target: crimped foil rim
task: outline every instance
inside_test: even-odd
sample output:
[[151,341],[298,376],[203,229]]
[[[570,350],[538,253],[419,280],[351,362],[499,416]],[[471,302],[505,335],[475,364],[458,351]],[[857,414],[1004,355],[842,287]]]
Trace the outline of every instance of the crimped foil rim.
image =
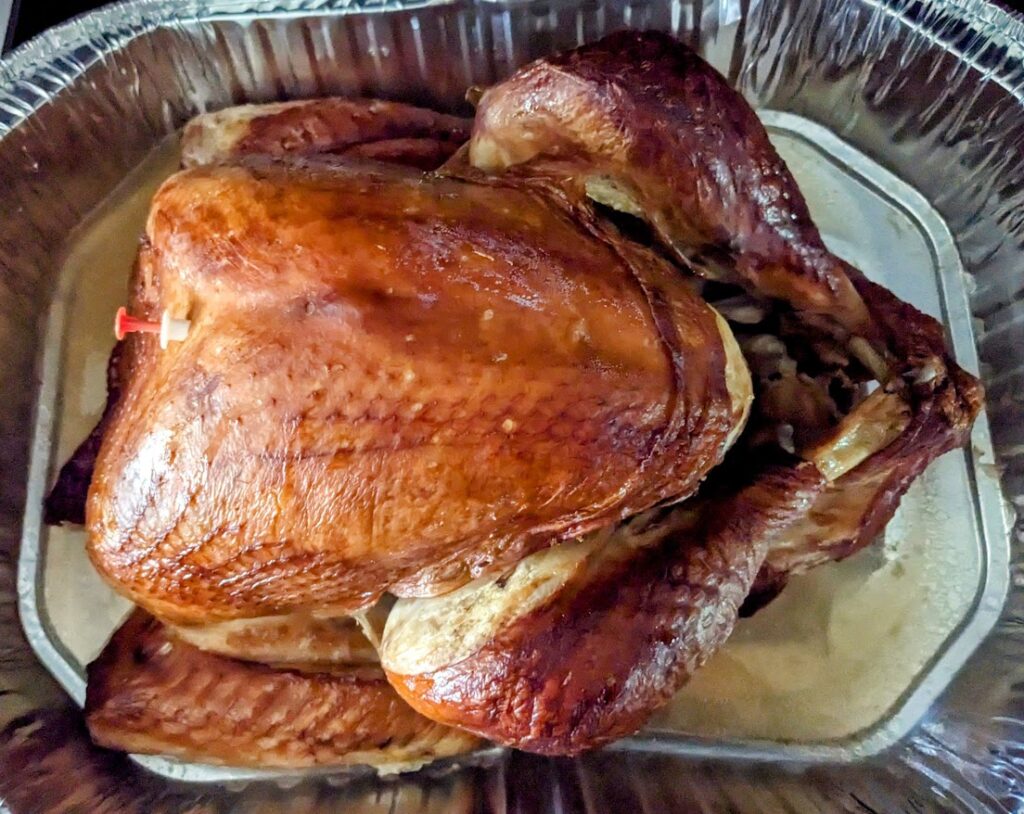
[[[78,82],[87,68],[101,63],[132,40],[156,30],[220,19],[293,18],[417,10],[430,6],[478,8],[481,15],[500,13],[502,9],[529,4],[532,0],[389,0],[382,2],[359,0],[296,0],[292,3],[244,0],[129,0],[83,15],[34,38],[0,60],[0,140]],[[1024,51],[1024,19],[980,0],[861,0],[862,4],[906,26],[982,74],[985,80],[999,85],[1024,106],[1024,73],[1018,64]],[[892,760],[930,778],[920,756],[931,753],[930,735],[922,735]],[[1008,631],[997,628],[992,637],[1006,638]],[[941,767],[947,774],[953,767],[951,758]],[[748,12],[758,5],[758,0],[750,0]],[[553,5],[562,0],[548,0]]]
[[[124,0],[83,14],[42,32],[0,58],[0,138],[24,122],[55,95],[67,89],[88,67],[141,34],[167,24],[179,24],[184,20],[200,21],[228,16],[307,16],[314,13],[331,14],[402,11],[439,5],[456,5],[463,0],[309,0],[292,4],[253,0]],[[982,0],[931,0],[917,5],[926,19],[930,10],[942,8],[943,13],[958,12],[963,23],[983,35],[986,42],[997,41],[1018,52],[1017,59],[1024,59],[1024,17]],[[1024,103],[1024,77],[1011,77],[1007,71],[985,67],[977,54],[964,53],[933,21],[914,22],[897,7],[894,12],[910,27],[928,35],[946,49],[984,72],[990,80],[998,81]],[[75,52],[88,47],[92,53],[86,61],[78,59]],[[476,0],[481,6],[501,5],[505,0]],[[39,73],[47,72],[45,86],[39,82]],[[870,4],[882,8],[883,0],[873,0]]]
[[[203,21],[226,17],[304,17],[313,14],[343,14],[406,11],[441,5],[456,5],[463,0],[306,0],[290,4],[252,0],[122,0],[82,14],[38,34],[0,58],[0,138],[26,121],[56,95],[66,90],[93,64],[122,48],[133,39],[164,25],[179,25],[184,21]],[[89,56],[82,60],[76,52],[89,49]],[[1023,25],[1020,41],[1024,42]]]

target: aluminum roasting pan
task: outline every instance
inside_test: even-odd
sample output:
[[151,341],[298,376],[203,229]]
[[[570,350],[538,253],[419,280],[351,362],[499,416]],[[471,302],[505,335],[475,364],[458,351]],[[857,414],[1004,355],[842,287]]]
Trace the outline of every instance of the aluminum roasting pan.
[[[515,754],[488,765],[383,783],[364,778],[336,784],[306,778],[287,790],[268,782],[212,787],[167,782],[88,744],[76,709],[39,664],[22,634],[16,607],[14,572],[19,538],[38,542],[38,501],[47,473],[29,478],[30,425],[47,426],[54,408],[31,383],[43,345],[43,317],[55,292],[63,239],[153,145],[196,112],[238,102],[329,93],[386,95],[453,108],[466,85],[489,83],[531,57],[627,26],[668,28],[695,45],[761,108],[782,111],[772,129],[818,145],[905,215],[930,248],[932,279],[883,278],[915,302],[933,285],[940,313],[951,323],[957,355],[970,367],[976,349],[989,390],[989,418],[1005,494],[1018,505],[1024,488],[1024,407],[1019,396],[1024,278],[1017,272],[1024,219],[1018,213],[1024,178],[1019,156],[1024,134],[1024,25],[984,3],[948,2],[610,2],[387,4],[152,1],[110,7],[48,33],[0,63],[0,264],[0,336],[5,342],[0,374],[8,385],[0,413],[4,476],[0,483],[0,796],[11,810],[224,811],[353,809],[370,811],[697,810],[773,811],[870,810],[887,811],[1014,810],[1024,797],[1021,772],[1021,589],[1015,584],[997,627],[910,735],[882,754],[847,765],[806,766],[807,759],[845,755],[715,748],[652,736],[579,761],[547,761]],[[975,490],[978,538],[986,563],[971,612],[943,658],[952,657],[912,708],[902,724],[914,723],[998,610],[1006,577],[1018,575],[1019,537],[1007,570],[987,451],[987,426],[981,421],[966,470]],[[772,764],[737,763],[726,757],[773,756]],[[31,580],[21,608],[36,607]]]
[[[852,760],[890,745],[915,724],[995,621],[1006,591],[1007,537],[999,513],[999,487],[991,466],[990,442],[983,422],[974,434],[972,451],[939,460],[911,489],[877,546],[843,563],[793,581],[782,599],[740,625],[726,646],[652,722],[645,733],[618,748],[761,759]],[[144,160],[70,237],[48,317],[40,375],[39,401],[54,408],[37,414],[19,569],[20,618],[30,644],[48,670],[79,704],[85,697],[85,668],[131,606],[102,583],[85,556],[84,531],[73,528],[51,529],[39,524],[37,498],[94,422],[104,400],[105,365],[111,343],[109,312],[122,299],[154,188],[179,165],[176,133]],[[828,242],[842,255],[904,297],[946,321],[962,364],[978,367],[961,266],[948,228],[917,192],[813,122],[793,114],[762,110],[760,115],[801,186]],[[196,765],[153,757],[139,757],[143,766],[171,778],[207,783],[279,776],[283,773]]]

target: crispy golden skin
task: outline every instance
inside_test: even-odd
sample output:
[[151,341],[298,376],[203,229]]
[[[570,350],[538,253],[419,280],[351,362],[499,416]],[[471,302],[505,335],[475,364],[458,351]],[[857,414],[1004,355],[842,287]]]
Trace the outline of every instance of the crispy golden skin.
[[413,711],[395,694],[378,666],[343,667],[317,672],[275,668],[207,653],[184,642],[143,611],[137,610],[129,617],[89,668],[85,714],[91,736],[100,745],[132,752],[163,754],[202,762],[266,768],[297,768],[359,764],[389,767],[415,767],[430,760],[465,752],[479,745],[478,739],[428,720]]
[[641,514],[612,532],[531,555],[498,580],[480,581],[443,597],[398,601],[385,628],[382,663],[392,684],[412,706],[434,720],[467,729],[502,744],[547,754],[575,754],[636,731],[728,637],[770,542],[806,510],[824,486],[824,479],[810,462],[793,467],[772,468],[733,494],[708,503]]
[[193,320],[188,339],[160,352],[153,337],[131,337],[123,393],[101,447],[88,502],[89,551],[95,565],[119,590],[161,618],[186,623],[314,609],[321,614],[365,607],[387,589],[399,595],[433,595],[555,542],[616,521],[666,498],[685,498],[720,459],[746,416],[749,381],[739,354],[726,355],[730,331],[665,261],[525,190],[470,184],[392,167],[256,162],[184,171],[167,182],[154,199],[131,310],[154,317],[164,309]]
[[[938,324],[869,282],[825,249],[794,181],[749,106],[707,64],[664,35],[629,33],[533,64],[484,95],[470,150],[445,166],[446,178],[369,168],[251,162],[179,175],[157,196],[133,305],[151,315],[168,306],[195,320],[188,342],[161,356],[147,339],[132,341],[121,374],[127,396],[110,417],[89,505],[90,546],[97,565],[122,591],[166,618],[213,623],[213,638],[245,616],[358,608],[388,589],[404,596],[385,625],[382,664],[399,693],[424,715],[522,749],[571,755],[635,731],[728,636],[743,601],[764,602],[791,574],[857,550],[887,521],[908,484],[934,457],[963,441],[981,404],[978,383],[951,362]],[[855,388],[875,378],[876,394],[847,402],[844,414],[807,375],[774,386],[761,418],[798,425],[794,456],[768,467],[751,444],[716,468],[745,422],[750,384],[729,332],[672,268],[601,221],[588,198],[641,217],[654,227],[656,238],[699,274],[743,286],[782,344],[806,340],[841,359],[835,378]],[[306,140],[320,114],[298,106],[265,113],[268,152],[320,151],[335,135]],[[378,154],[414,157],[423,146],[383,137]],[[709,471],[713,480],[686,504],[634,514],[659,502],[687,497]],[[216,126],[250,128],[256,117],[235,112]],[[339,129],[334,152],[350,155],[351,138]],[[785,319],[805,320],[805,336],[784,328]]]
[[714,279],[738,280],[762,293],[835,318],[857,333],[869,329],[865,308],[838,260],[824,246],[799,190],[750,105],[707,63],[671,36],[654,32],[623,31],[590,45],[537,60],[486,92],[480,101],[470,143],[470,162],[487,173],[524,164],[523,175],[551,174],[580,187],[591,198],[648,220],[660,238],[686,265]]
[[450,157],[468,138],[472,121],[405,104],[370,99],[323,98],[261,105],[243,105],[197,116],[186,126],[182,140],[182,162],[185,168],[227,161],[246,155],[288,156],[328,154],[384,161],[433,170]]
[[[469,137],[471,121],[414,106],[372,99],[319,99],[234,107],[194,117],[185,128],[181,140],[182,165],[188,167],[231,161],[245,156],[258,155],[291,158],[326,154],[400,164],[430,170],[440,167]],[[122,344],[113,349],[108,368],[108,399],[99,423],[63,466],[45,504],[46,523],[84,525],[86,497],[101,442],[120,395]]]
[[[769,598],[791,574],[849,555],[870,542],[891,517],[907,487],[936,456],[964,443],[983,400],[979,381],[956,365],[947,350],[940,325],[865,277],[826,249],[800,191],[750,106],[712,67],[678,41],[657,32],[619,32],[593,44],[535,61],[482,95],[467,156],[477,171],[506,173],[529,183],[538,176],[578,200],[588,197],[642,219],[653,227],[655,238],[699,275],[744,285],[768,313],[782,300],[809,324],[797,343],[815,337],[817,314],[833,323],[820,338],[839,347],[853,368],[867,366],[868,374],[849,372],[855,380],[877,379],[885,393],[856,406],[836,427],[818,426],[816,443],[797,451],[819,464],[832,482],[808,513],[770,549],[755,588],[755,604]],[[800,405],[766,403],[779,382],[757,382],[753,423],[774,407],[778,423],[801,429]],[[734,469],[749,472],[749,456]]]

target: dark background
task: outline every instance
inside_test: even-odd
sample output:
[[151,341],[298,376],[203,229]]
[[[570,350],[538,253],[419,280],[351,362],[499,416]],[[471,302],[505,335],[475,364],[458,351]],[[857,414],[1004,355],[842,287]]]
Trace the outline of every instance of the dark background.
[[17,45],[48,27],[89,10],[106,4],[106,0],[31,0],[13,0],[12,23],[6,33],[5,49]]
[[[102,0],[71,0],[64,2],[57,0],[13,0],[13,24],[9,28],[5,42],[7,48],[17,45],[48,27],[76,15],[105,4]],[[1019,12],[1024,10],[1024,0],[1008,0],[996,4]]]

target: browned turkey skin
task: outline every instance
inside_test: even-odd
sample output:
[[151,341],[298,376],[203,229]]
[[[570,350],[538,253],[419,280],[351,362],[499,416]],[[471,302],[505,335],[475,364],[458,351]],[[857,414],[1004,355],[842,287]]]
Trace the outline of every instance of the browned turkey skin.
[[444,163],[468,139],[471,121],[408,105],[377,100],[328,98],[263,105],[241,106],[196,117],[185,128],[182,145],[182,163],[184,167],[202,166],[248,155],[259,155],[275,157],[332,155],[375,160],[432,170]]
[[[389,688],[376,656],[386,604],[352,618],[293,613],[217,623],[165,626],[138,610],[120,628],[89,671],[85,716],[94,740],[111,748],[168,755],[202,762],[284,769],[365,764],[384,770],[410,770],[435,759],[473,750],[480,741],[417,715]],[[332,154],[368,156],[400,165],[434,168],[468,135],[468,123],[410,106],[366,100],[327,100],[238,108],[198,117],[190,123],[183,139],[183,164],[198,165],[251,154]],[[99,447],[121,398],[121,382],[131,380],[141,350],[134,341],[118,343],[108,365],[108,400],[101,421],[64,467],[46,503],[47,522],[84,522],[85,497]]]
[[439,594],[487,571],[506,568],[531,551],[603,526],[666,499],[685,499],[721,458],[748,405],[735,405],[728,386],[727,329],[677,272],[657,256],[580,222],[540,197],[515,187],[484,186],[395,168],[251,161],[182,172],[163,185],[153,202],[131,310],[155,319],[165,308],[192,317],[187,340],[161,352],[151,337],[131,340],[133,367],[97,459],[87,510],[90,557],[112,584],[159,617],[187,623],[306,610],[347,612],[371,605],[383,592],[411,596]]
[[[136,309],[151,316],[170,305],[193,318],[193,333],[180,349],[163,355],[145,340],[130,343],[117,377],[126,394],[107,414],[90,500],[90,553],[112,583],[203,648],[295,668],[289,653],[307,652],[321,665],[358,660],[366,642],[349,622],[311,621],[364,606],[386,591],[406,598],[364,625],[398,694],[425,717],[512,746],[550,754],[575,754],[635,731],[727,638],[738,615],[768,601],[792,574],[846,555],[869,542],[887,522],[910,482],[937,456],[963,442],[982,401],[978,382],[951,361],[939,325],[864,277],[825,249],[797,186],[749,106],[705,62],[665,35],[625,33],[527,66],[482,96],[469,145],[434,176],[343,162],[370,155],[416,166],[453,152],[464,132],[443,117],[366,102],[310,102],[207,116],[187,130],[185,157],[196,169],[169,182],[156,200],[133,294]],[[110,670],[96,673],[115,721],[96,736],[120,748],[169,749],[118,727],[119,694]],[[211,738],[176,748],[179,755],[217,758]],[[641,243],[651,243],[704,281],[687,276]],[[432,442],[457,413],[465,419],[443,444]],[[343,158],[302,163],[293,157],[325,153]],[[159,715],[134,729],[162,733]],[[249,153],[291,159],[277,163],[241,158]],[[644,231],[609,208],[649,224]]]
[[[727,498],[637,516],[607,536],[535,554],[500,581],[485,581],[436,599],[400,600],[387,621],[381,657],[389,679],[403,698],[427,717],[474,732],[501,743],[544,754],[576,754],[637,731],[655,709],[666,702],[727,638],[771,542],[809,507],[822,488],[823,478],[811,463],[771,468]],[[431,635],[435,629],[457,631],[452,637]]]
[[[825,248],[798,187],[748,104],[705,62],[669,36],[654,33],[621,32],[594,44],[530,64],[482,96],[468,155],[477,168],[559,183],[571,197],[591,199],[649,222],[657,240],[695,272],[714,281],[704,294],[728,319],[737,299],[723,282],[739,284],[749,292],[746,311],[732,323],[754,373],[756,394],[750,430],[735,451],[748,470],[767,426],[774,449],[779,428],[797,436],[783,445],[819,463],[831,484],[792,536],[769,551],[757,592],[784,584],[785,576],[849,554],[871,541],[889,519],[909,484],[934,457],[963,444],[981,404],[981,384],[950,359],[939,323],[872,283]],[[785,351],[806,357],[791,370],[760,370],[751,337],[778,336]],[[858,405],[861,385],[874,380],[883,392]]]
[[142,753],[158,753],[208,762],[244,766],[293,769],[357,764],[386,765],[416,765],[470,750],[479,743],[477,738],[423,718],[402,702],[376,665],[338,666],[330,670],[305,666],[273,667],[207,653],[187,643],[139,609],[117,631],[99,658],[89,666],[86,718],[93,739],[101,745]]
[[[189,167],[221,162],[252,155],[283,157],[329,155],[360,157],[428,170],[438,169],[469,137],[471,121],[412,106],[376,100],[325,99],[237,107],[196,117],[186,126],[182,141],[182,166]],[[120,394],[122,344],[117,344],[108,364],[107,401],[101,420],[62,468],[45,504],[45,521],[50,524],[70,523],[84,525],[86,495],[101,442]]]
[[[467,157],[475,169],[553,184],[584,210],[588,198],[646,220],[664,246],[705,277],[744,285],[765,317],[745,315],[756,326],[771,315],[783,347],[793,334],[791,311],[807,336],[838,354],[821,374],[848,401],[846,415],[815,408],[836,400],[806,373],[782,398],[768,399],[774,378],[758,376],[753,432],[693,501],[676,510],[697,515],[679,529],[664,518],[649,545],[631,546],[628,524],[611,535],[623,560],[610,556],[589,565],[585,579],[550,562],[546,570],[566,574],[537,605],[493,599],[498,583],[476,584],[468,595],[397,603],[386,625],[381,661],[404,699],[429,716],[503,743],[546,753],[573,754],[636,730],[652,709],[663,703],[727,636],[735,619],[734,597],[754,591],[750,606],[765,602],[792,573],[847,555],[868,542],[890,518],[904,490],[934,457],[963,442],[980,405],[980,386],[948,357],[939,325],[868,280],[826,250],[795,183],[750,108],[711,68],[666,35],[625,33],[527,67],[482,96]],[[757,442],[757,425],[773,422],[791,434],[782,445],[806,459],[778,469],[767,464],[776,453]],[[423,618],[435,629],[460,629],[459,647],[438,639],[424,648]],[[466,611],[490,599],[507,610],[466,626]],[[518,565],[526,584],[548,552]],[[865,397],[858,386],[872,380],[878,389]],[[737,491],[737,484],[753,470],[754,482]]]
[[750,106],[700,57],[667,35],[621,32],[598,43],[534,62],[482,95],[468,152],[471,164],[490,173],[530,164],[529,174],[554,176],[599,202],[648,220],[660,239],[684,264],[709,278],[741,282],[760,295],[782,299],[805,311],[827,315],[852,330],[868,331],[870,323],[864,307],[838,260],[826,250],[797,187]]

